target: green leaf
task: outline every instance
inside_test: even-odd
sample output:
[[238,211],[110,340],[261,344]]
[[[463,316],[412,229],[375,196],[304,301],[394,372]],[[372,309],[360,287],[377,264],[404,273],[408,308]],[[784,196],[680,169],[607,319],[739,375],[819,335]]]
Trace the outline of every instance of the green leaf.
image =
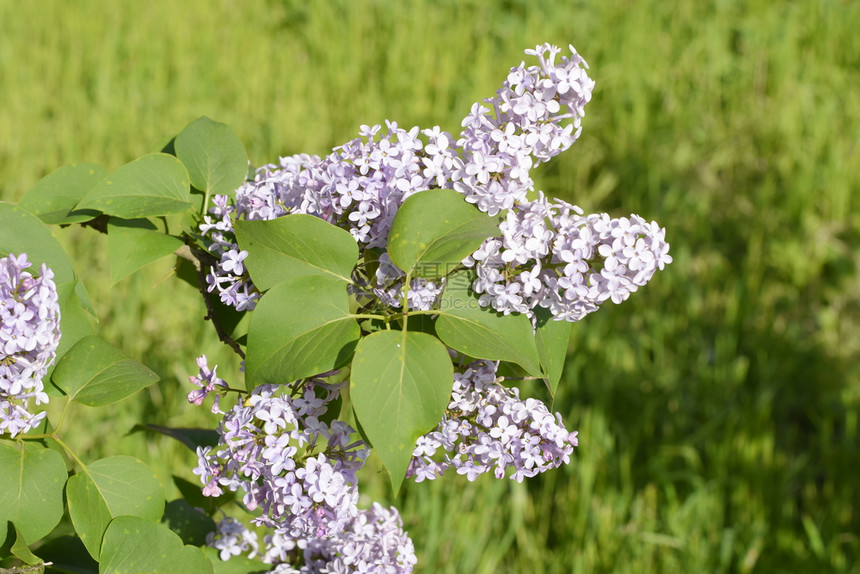
[[475,251],[486,238],[500,234],[497,219],[486,215],[475,206],[466,202],[462,195],[452,190],[435,189],[419,192],[409,197],[398,210],[393,221],[388,240],[389,255],[393,263],[408,273],[427,279],[433,279],[448,275],[468,255]]
[[11,549],[12,554],[13,554],[27,565],[33,565],[38,564],[42,561],[30,551],[28,544],[17,526],[15,526],[15,542]]
[[164,525],[133,516],[120,516],[111,521],[104,535],[101,554],[99,558],[99,574],[213,574],[213,566],[199,548],[184,545],[179,537]]
[[556,392],[563,370],[566,358],[572,323],[565,321],[556,321],[549,310],[539,306],[535,311],[537,326],[535,333],[537,349],[542,369],[546,375],[545,380],[552,396]]
[[156,382],[159,377],[153,371],[96,336],[91,336],[80,340],[63,358],[56,367],[52,377],[53,382],[75,401],[90,406],[104,406],[123,399]]
[[429,315],[421,314],[423,315],[409,315],[407,321],[407,330],[414,332],[421,332],[436,336],[435,325],[436,318]]
[[[61,336],[57,351],[56,359],[47,372],[46,381],[51,381],[55,370],[57,366],[67,352],[79,341],[84,338],[95,334],[91,317],[84,308],[80,300],[77,287],[81,283],[76,281],[72,283],[64,283],[57,286],[58,296],[61,312],[60,328]],[[62,394],[56,385],[46,384],[45,388],[50,396],[58,396]]]
[[313,216],[302,214],[295,214],[267,221],[249,221],[239,220],[234,223],[237,240],[241,249],[248,251],[249,255],[245,262],[252,279],[256,286],[263,291],[287,279],[305,276],[323,276],[337,279],[343,282],[350,282],[351,273],[358,259],[358,246],[352,236],[346,231]]
[[531,322],[525,315],[519,314],[502,315],[480,305],[476,296],[468,289],[463,289],[462,273],[452,278],[443,294],[440,304],[440,315],[435,324],[436,331],[440,339],[449,346],[472,357],[493,360],[511,361],[521,365],[530,375],[543,376]]
[[15,524],[7,520],[4,524],[0,524],[0,533],[4,534],[4,538],[0,538],[0,567],[2,564],[4,559],[10,556],[12,547],[16,541],[17,535],[17,530]]
[[180,537],[184,543],[194,546],[203,546],[206,542],[206,535],[216,530],[216,524],[213,519],[193,506],[183,499],[176,499],[167,504],[161,521]]
[[27,433],[31,435],[44,435],[38,440],[38,444],[46,447],[58,453],[62,458],[67,472],[73,468],[73,464],[66,450],[55,438],[50,438],[55,429],[51,423],[49,417],[45,416],[37,426]]
[[347,363],[360,334],[360,329],[356,321],[350,317],[348,306],[349,300],[344,283],[330,276],[302,276],[276,285],[261,298],[253,313],[249,329],[246,362],[246,386],[250,390],[261,384],[270,383],[276,384],[289,382],[331,370]]
[[183,240],[158,231],[153,223],[145,219],[128,220],[112,217],[107,222],[108,238],[108,250],[111,280],[112,285],[146,265],[170,254],[183,245]]
[[26,541],[36,542],[49,533],[59,522],[63,513],[63,490],[67,476],[66,469],[61,456],[56,452],[36,443],[27,441],[14,446],[7,442],[0,442],[0,515],[0,542],[6,538],[8,521],[13,521]]
[[232,194],[243,182],[248,172],[248,157],[242,142],[226,124],[220,123],[203,116],[188,125],[175,139],[174,146],[176,154],[186,167],[192,184],[195,188],[204,191],[210,196],[214,194]]
[[80,301],[82,307],[93,317],[97,320],[96,314],[94,309],[92,306],[87,290],[82,282],[78,281],[75,287],[75,291]]
[[40,263],[45,263],[54,272],[54,280],[58,285],[75,281],[75,275],[72,263],[49,228],[36,216],[18,206],[4,202],[0,202],[0,257],[4,257],[12,253],[16,255],[27,253],[29,261],[33,263],[30,271],[38,274]]
[[129,456],[114,456],[99,460],[83,468],[82,472],[69,478],[66,492],[71,520],[77,533],[94,559],[99,557],[103,534],[113,518],[124,515],[135,516],[151,520],[160,520],[164,507],[164,493],[158,480],[147,465]]
[[177,440],[196,453],[197,446],[214,446],[218,443],[219,436],[217,431],[211,429],[193,428],[174,428],[151,424],[138,424],[133,427],[131,433],[145,430],[157,432],[173,438]]
[[243,556],[234,556],[227,560],[221,560],[219,550],[209,547],[201,549],[214,567],[214,574],[267,574],[272,571],[271,566],[265,564],[260,561],[247,558]]
[[98,215],[98,212],[72,212],[87,192],[103,180],[109,172],[97,164],[84,164],[73,164],[59,168],[37,182],[19,201],[19,206],[35,214],[46,224],[70,224],[89,220]]
[[72,283],[64,283],[57,286],[58,296],[61,312],[61,337],[56,356],[60,358],[80,340],[95,333],[92,316],[88,313],[80,299],[79,286],[81,281],[76,281]]
[[439,422],[450,400],[453,382],[453,367],[446,348],[437,338],[424,333],[401,331],[380,331],[367,336],[359,342],[351,367],[350,397],[363,429],[388,471],[394,490],[398,491],[403,480],[418,438],[433,429]]
[[191,208],[188,173],[180,160],[167,154],[156,153],[144,156],[122,166],[89,191],[75,209],[90,209],[121,218],[132,219],[183,212]]

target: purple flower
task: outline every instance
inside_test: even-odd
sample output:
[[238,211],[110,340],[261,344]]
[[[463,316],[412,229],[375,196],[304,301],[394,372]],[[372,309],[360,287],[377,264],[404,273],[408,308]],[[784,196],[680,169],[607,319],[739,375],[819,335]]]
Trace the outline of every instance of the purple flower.
[[244,271],[243,261],[248,255],[248,251],[238,251],[235,249],[231,249],[222,254],[220,265],[223,271],[237,275],[242,275]]
[[613,219],[606,214],[583,215],[582,209],[559,200],[550,203],[541,194],[537,200],[521,204],[510,210],[500,226],[501,237],[487,239],[482,246],[464,261],[465,265],[475,267],[477,277],[472,286],[482,304],[502,313],[523,313],[533,319],[536,306],[548,308],[557,320],[578,321],[608,300],[618,304],[649,281],[657,269],[672,261],[665,238],[665,231],[654,222],[648,223],[638,215]]
[[190,382],[200,388],[190,392],[187,397],[189,403],[200,406],[205,398],[211,393],[216,392],[215,402],[212,408],[212,413],[220,413],[218,406],[219,399],[225,394],[229,387],[225,381],[216,376],[217,365],[210,370],[208,366],[206,355],[202,355],[196,359],[199,370],[198,374],[189,378]]
[[476,103],[461,124],[464,128],[456,145],[462,149],[463,170],[452,172],[453,187],[491,216],[526,201],[526,193],[534,187],[528,172],[532,166],[545,162],[570,147],[578,137],[585,104],[590,100],[594,84],[585,72],[587,65],[571,46],[571,57],[563,57],[558,65],[554,59],[561,51],[548,43],[526,51],[527,55],[538,56],[539,64],[527,67],[523,64],[512,69],[496,96],[484,101],[489,107]]
[[[220,438],[215,448],[198,449],[198,466],[195,471],[204,486],[204,495],[217,495],[224,488],[244,491],[243,501],[249,509],[262,509],[255,523],[279,529],[293,538],[309,538],[329,535],[342,529],[347,520],[355,516],[358,493],[355,473],[362,466],[367,455],[367,447],[360,441],[351,441],[347,437],[356,431],[340,421],[333,421],[330,427],[316,418],[326,412],[327,405],[340,394],[335,387],[316,380],[302,382],[301,398],[292,398],[290,385],[263,385],[225,414],[218,430]],[[198,384],[211,385],[205,381],[219,380],[202,357],[198,361],[201,371]],[[316,390],[325,394],[318,397]]]
[[237,556],[250,550],[250,557],[254,556],[258,548],[257,535],[232,517],[226,517],[216,525],[217,531],[207,534],[206,539],[207,545],[218,550],[221,560],[227,560],[233,556]]
[[[264,537],[266,550],[263,556],[263,562],[277,566],[270,572],[280,574],[333,574],[374,573],[405,574],[411,573],[417,560],[413,543],[403,528],[399,514],[394,507],[387,509],[375,502],[370,508],[360,511],[337,532],[330,536],[305,539],[291,538],[278,529]],[[235,543],[229,549],[237,547]]]
[[48,403],[49,398],[45,392],[42,380],[55,359],[60,337],[60,308],[52,270],[42,263],[37,277],[27,270],[31,265],[26,254],[11,255],[0,260],[0,317],[2,321],[0,328],[0,434],[8,433],[12,437],[35,428],[46,415],[43,411],[35,414],[28,411],[29,400],[34,398],[37,405]]
[[451,401],[445,416],[436,429],[418,439],[407,474],[418,482],[435,478],[451,467],[472,482],[483,473],[492,472],[496,478],[502,478],[512,471],[510,477],[518,481],[568,462],[573,449],[577,445],[575,433],[569,433],[563,426],[559,415],[553,416],[542,402],[535,399],[520,400],[517,388],[507,388],[496,382],[497,363],[481,360],[466,366],[462,372],[455,375]]

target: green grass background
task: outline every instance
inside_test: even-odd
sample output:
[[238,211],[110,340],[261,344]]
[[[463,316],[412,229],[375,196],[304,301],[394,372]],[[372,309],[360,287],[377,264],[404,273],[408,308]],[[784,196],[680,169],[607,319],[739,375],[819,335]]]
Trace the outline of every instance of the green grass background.
[[[471,103],[492,94],[525,49],[546,41],[575,47],[587,60],[597,84],[579,143],[537,173],[538,187],[593,212],[638,213],[665,226],[675,262],[625,304],[607,307],[574,326],[565,375],[554,406],[580,434],[580,446],[569,466],[521,484],[485,478],[470,484],[458,477],[410,486],[395,501],[372,470],[365,477],[368,494],[397,504],[419,552],[419,573],[717,572],[858,572],[860,548],[858,421],[860,410],[860,147],[860,3],[845,0],[661,2],[657,0],[293,1],[0,1],[0,197],[13,202],[40,178],[67,162],[87,161],[113,168],[155,149],[200,114],[228,123],[245,143],[254,165],[297,152],[322,153],[354,136],[360,124],[394,119],[406,127],[439,125],[455,134]],[[198,321],[204,311],[192,290],[169,277],[170,263],[159,263],[109,290],[104,240],[89,229],[58,231],[95,300],[104,336],[160,373],[161,383],[105,412],[82,407],[73,412],[66,438],[87,458],[130,453],[152,464],[172,497],[171,472],[192,479],[193,455],[168,439],[127,433],[138,420],[163,424],[215,424],[206,412],[192,412],[183,401],[196,355],[207,352],[226,377],[239,377],[236,361]]]

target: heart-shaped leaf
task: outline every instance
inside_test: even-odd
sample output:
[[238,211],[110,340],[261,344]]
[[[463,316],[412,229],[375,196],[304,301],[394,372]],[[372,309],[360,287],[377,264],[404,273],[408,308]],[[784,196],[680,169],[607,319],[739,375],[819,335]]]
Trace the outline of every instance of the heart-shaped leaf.
[[261,290],[265,290],[284,280],[305,276],[322,276],[337,279],[342,282],[350,282],[351,273],[358,259],[358,247],[352,236],[346,231],[313,216],[302,214],[295,214],[267,221],[235,221],[235,228],[237,240],[241,249],[248,251],[249,255],[245,262],[254,284]]
[[114,284],[148,264],[170,254],[183,245],[183,240],[158,231],[153,223],[145,219],[128,220],[114,217],[110,217],[107,224],[108,236],[108,251],[110,267],[111,284]]
[[274,286],[259,301],[253,313],[249,329],[246,362],[246,386],[250,390],[261,384],[285,383],[332,370],[348,362],[360,334],[360,329],[356,321],[351,318],[348,307],[349,300],[344,283],[336,278],[318,275],[297,277]]
[[449,402],[453,383],[453,367],[446,348],[438,339],[425,333],[402,331],[380,331],[364,337],[359,343],[352,361],[350,395],[358,418],[365,433],[387,469],[396,493],[402,483],[418,437],[432,430],[439,422]]
[[33,263],[30,272],[38,273],[40,263],[44,263],[54,272],[54,281],[58,284],[75,282],[75,275],[72,263],[61,246],[48,227],[36,216],[18,206],[4,202],[0,202],[0,257],[4,257],[12,253],[16,254],[27,253],[29,261]]
[[144,365],[126,355],[97,336],[91,336],[83,338],[66,354],[56,367],[52,376],[52,381],[75,401],[90,406],[104,406],[125,398],[158,381],[159,377]]
[[566,357],[572,324],[567,321],[555,321],[549,309],[538,307],[535,311],[537,326],[535,331],[536,343],[541,365],[546,376],[545,380],[552,396],[556,392],[563,370]]
[[388,251],[392,262],[405,271],[422,278],[433,279],[445,276],[452,272],[466,256],[474,252],[486,238],[500,234],[497,219],[488,216],[473,205],[466,202],[462,195],[453,190],[435,189],[419,192],[409,197],[397,211],[388,238]]
[[132,219],[180,213],[191,208],[189,180],[187,171],[181,161],[171,155],[156,153],[144,156],[124,165],[105,178],[96,186],[88,191],[75,209],[90,209],[121,218]]
[[440,315],[435,324],[436,331],[440,339],[449,346],[472,357],[493,360],[511,361],[518,364],[533,376],[543,376],[531,322],[525,315],[519,314],[502,315],[489,308],[482,307],[474,293],[464,287],[463,277],[468,275],[464,273],[454,276],[447,286],[440,302]]
[[112,456],[97,461],[83,468],[81,472],[69,478],[66,492],[69,506],[69,513],[76,531],[92,557],[99,558],[103,534],[113,518],[124,515],[135,516],[151,520],[160,520],[164,507],[164,493],[156,476],[145,464],[129,456]]
[[202,116],[185,127],[181,133],[175,138],[174,147],[177,156],[186,167],[192,185],[210,196],[214,194],[232,194],[244,181],[248,171],[248,157],[242,142],[227,125]]
[[99,574],[213,574],[213,566],[200,549],[192,546],[184,546],[180,537],[164,525],[134,516],[119,516],[111,521],[104,535],[101,554],[99,558]]
[[66,482],[67,474],[62,457],[56,452],[30,441],[17,444],[0,441],[0,515],[0,542],[6,538],[8,521],[14,522],[23,538],[30,543],[36,542],[49,533],[59,523],[63,513],[63,488]]
[[45,224],[70,224],[89,220],[96,216],[97,212],[84,212],[72,213],[76,206],[85,195],[108,175],[108,171],[99,165],[83,163],[61,167],[40,180],[21,199],[17,205],[37,215]]
[[216,531],[216,522],[199,509],[194,507],[181,497],[166,504],[162,522],[182,539],[183,543],[195,546],[204,546],[206,542],[206,535]]

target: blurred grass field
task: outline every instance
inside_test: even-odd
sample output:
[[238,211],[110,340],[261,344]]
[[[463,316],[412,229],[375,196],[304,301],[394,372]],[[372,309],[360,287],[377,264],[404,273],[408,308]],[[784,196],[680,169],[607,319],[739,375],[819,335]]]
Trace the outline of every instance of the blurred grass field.
[[[419,573],[739,572],[860,572],[860,439],[860,166],[860,3],[836,0],[783,2],[722,0],[705,2],[516,0],[312,1],[78,2],[0,0],[0,198],[14,202],[41,177],[67,163],[86,160],[113,169],[159,146],[193,119],[204,114],[229,124],[245,143],[254,165],[296,152],[324,153],[355,135],[360,124],[396,120],[402,125],[441,126],[455,134],[471,103],[492,94],[526,49],[544,41],[575,46],[588,62],[597,84],[579,143],[537,173],[538,187],[593,212],[638,213],[665,226],[675,262],[624,304],[605,308],[575,325],[566,370],[554,407],[581,436],[572,464],[521,485],[487,478],[471,485],[457,476],[411,486],[394,501],[379,476],[367,472],[367,492],[397,504],[419,552]],[[138,420],[162,424],[214,424],[207,413],[190,412],[183,399],[196,355],[206,352],[225,377],[238,377],[238,363],[199,322],[204,310],[191,289],[166,276],[171,263],[159,263],[109,290],[105,242],[90,229],[60,232],[93,298],[107,338],[160,373],[162,381],[147,391],[146,401],[129,399],[107,414],[82,408],[75,412],[81,431],[67,439],[89,459],[122,452],[140,456],[156,469],[171,496],[170,472],[192,479],[193,454],[167,439],[127,433]]]

